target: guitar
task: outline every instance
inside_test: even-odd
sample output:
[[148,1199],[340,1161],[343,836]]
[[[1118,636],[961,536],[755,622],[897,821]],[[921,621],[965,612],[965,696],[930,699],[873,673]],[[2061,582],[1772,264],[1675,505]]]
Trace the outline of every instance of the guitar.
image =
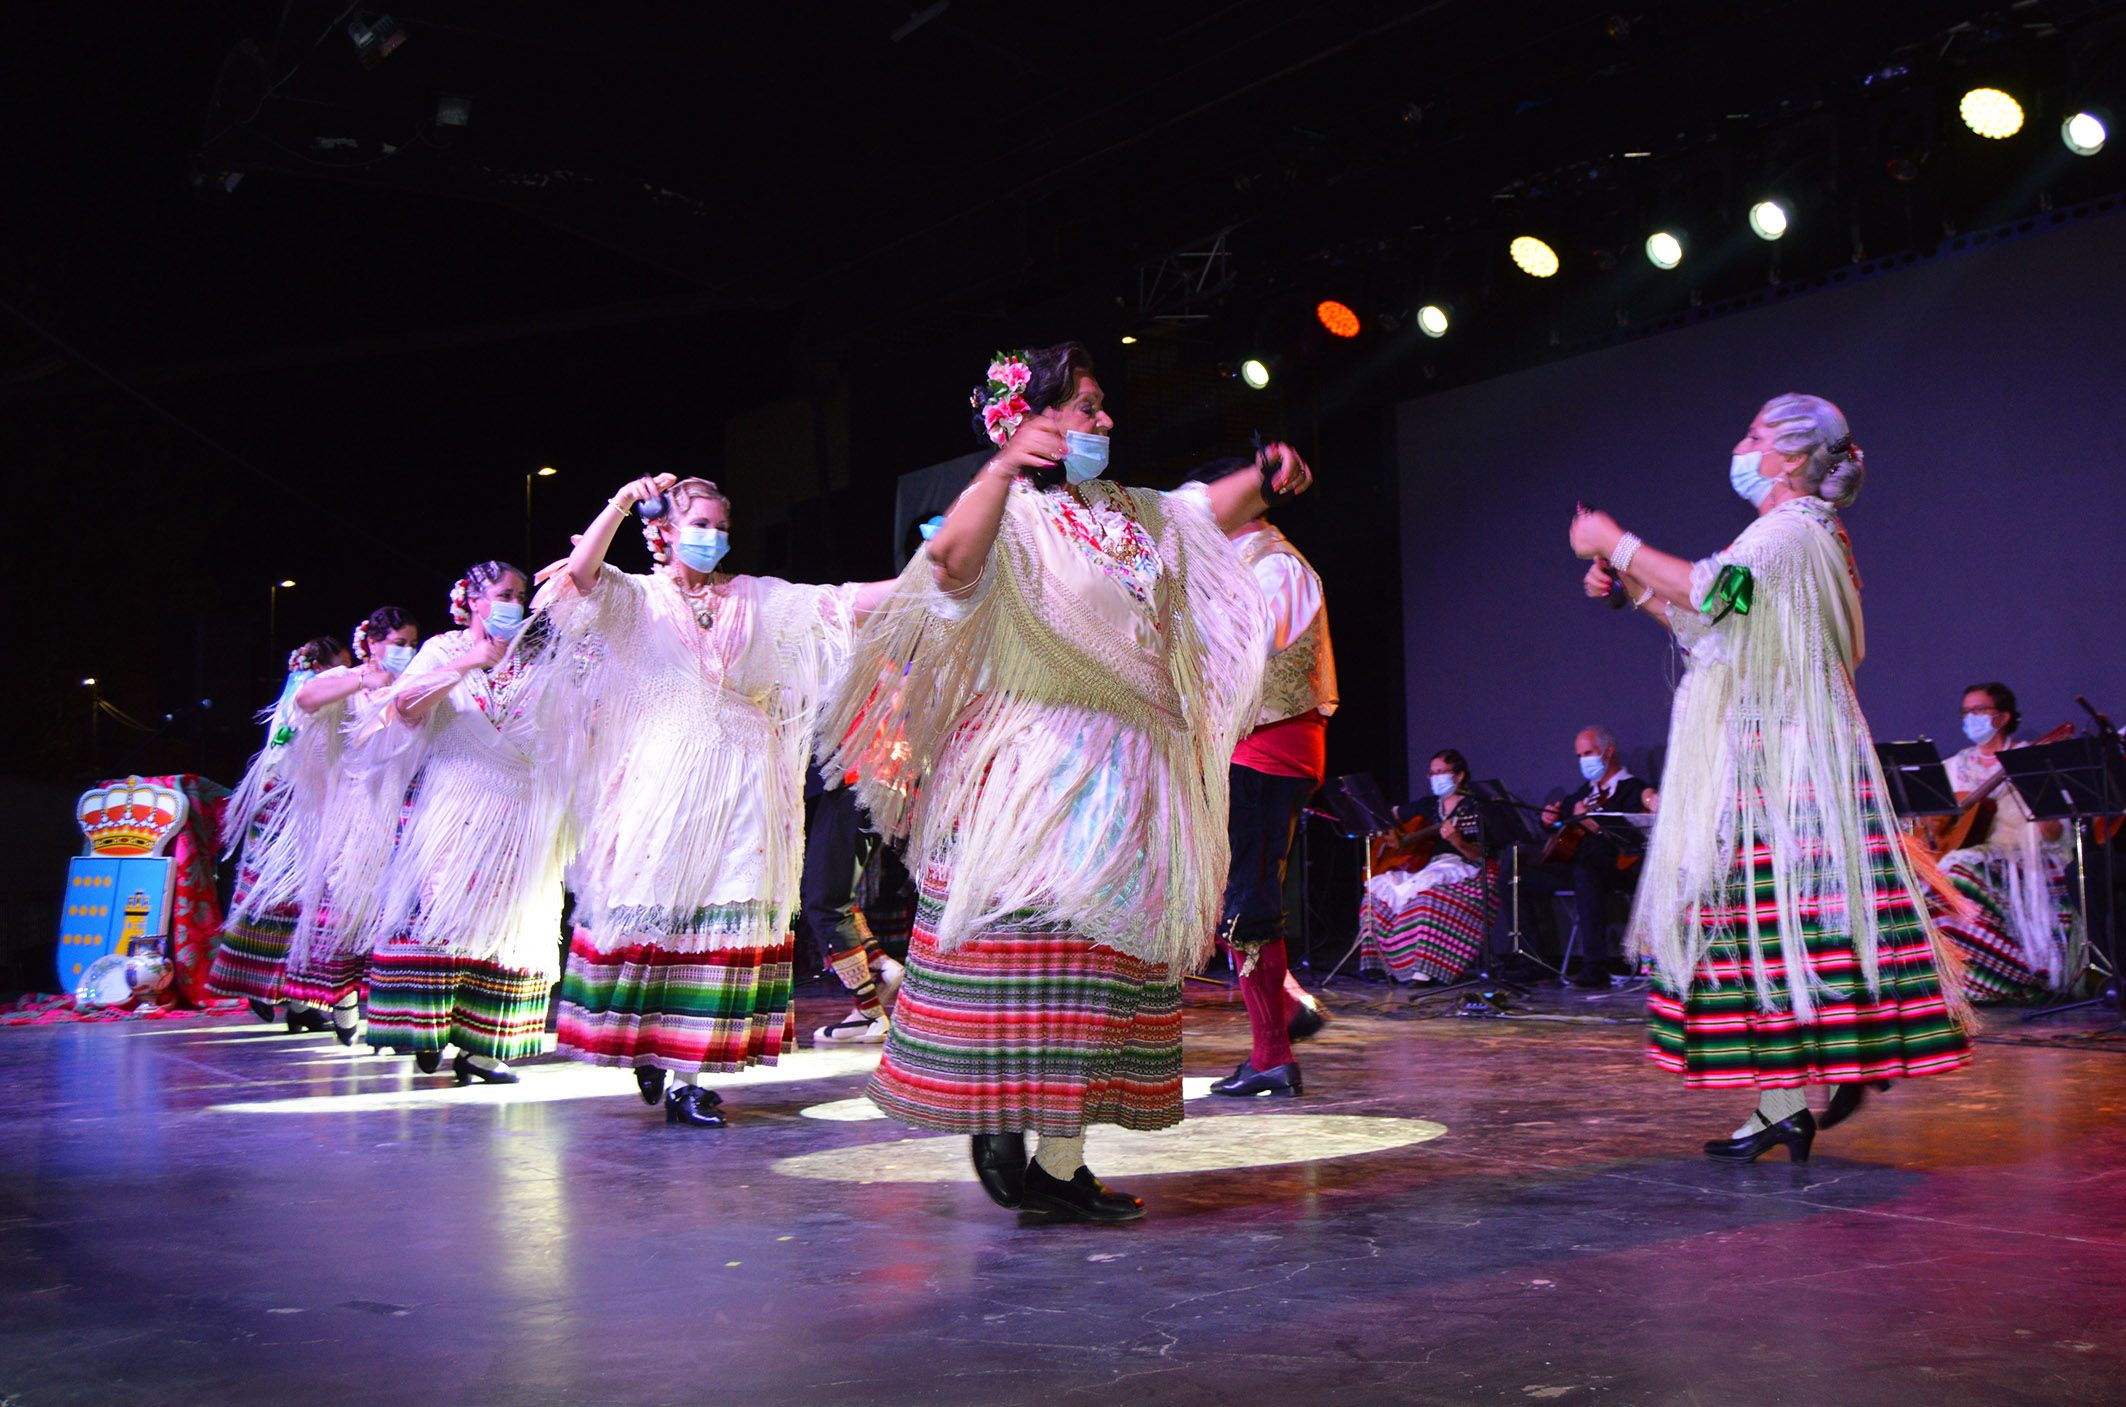
[[[1372,875],[1395,871],[1414,871],[1422,868],[1432,857],[1441,838],[1442,824],[1417,816],[1398,824],[1391,830],[1376,833],[1368,838],[1369,856]],[[1456,810],[1477,805],[1474,797],[1463,795]]]
[[[2008,781],[2008,773],[2002,768],[1966,798],[1958,812],[1951,815],[1927,819],[1928,843],[1935,859],[1973,844],[1983,843],[1990,830],[1999,805],[1992,798]],[[2032,745],[2043,745],[2063,740],[2074,735],[2074,724],[2063,723],[2036,740]]]
[[[1599,834],[1598,823],[1586,822],[1585,813],[1576,812],[1569,815],[1561,813],[1545,843],[1539,858],[1541,864],[1566,864],[1571,862],[1588,836]],[[1642,853],[1619,846],[1615,867],[1620,871],[1628,871],[1643,858]],[[1612,801],[1597,788],[1590,791],[1588,811],[1608,811]]]

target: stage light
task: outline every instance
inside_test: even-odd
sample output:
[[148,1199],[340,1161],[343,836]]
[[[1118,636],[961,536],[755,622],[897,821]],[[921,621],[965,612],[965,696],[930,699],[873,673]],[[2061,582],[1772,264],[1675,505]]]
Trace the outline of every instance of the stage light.
[[294,588],[297,584],[295,580],[291,579],[283,579],[277,583],[278,587],[283,588]]
[[2061,130],[2062,140],[2070,151],[2079,156],[2093,156],[2103,149],[2108,136],[2105,123],[2094,113],[2083,111],[2072,115],[2063,122]]
[[1417,309],[1416,320],[1419,328],[1426,336],[1436,339],[1444,337],[1449,329],[1450,319],[1447,310],[1437,304],[1427,304]]
[[408,36],[405,28],[394,16],[383,14],[371,18],[358,15],[346,25],[346,32],[363,67],[373,69],[402,45]]
[[1960,101],[1959,112],[1967,127],[1981,137],[1997,140],[2012,137],[2024,126],[2024,110],[2014,97],[1997,88],[1981,87],[1968,90]]
[[1362,327],[1357,315],[1349,306],[1334,300],[1325,300],[1317,304],[1316,311],[1317,317],[1325,329],[1336,337],[1348,339],[1357,337]]
[[1514,238],[1509,245],[1509,255],[1517,267],[1532,277],[1549,278],[1559,271],[1560,263],[1555,251],[1545,242],[1533,236],[1522,235]]
[[1684,252],[1681,240],[1673,233],[1666,231],[1657,231],[1646,239],[1645,248],[1646,257],[1657,269],[1670,270],[1680,266]]
[[1123,334],[1120,339],[1122,345],[1127,346],[1135,345],[1138,341],[1137,337],[1131,334]]
[[1267,388],[1271,378],[1269,367],[1262,360],[1251,358],[1242,362],[1239,367],[1239,375],[1243,382],[1253,389],[1260,390]]
[[1748,219],[1751,230],[1760,238],[1767,241],[1774,241],[1782,237],[1787,231],[1789,223],[1787,211],[1779,202],[1767,199],[1754,204],[1750,209]]
[[81,685],[85,687],[94,687],[98,682],[96,678],[92,676],[90,677],[84,677],[81,681]]
[[536,472],[536,477],[551,477],[556,475],[557,471],[553,466],[542,466]]

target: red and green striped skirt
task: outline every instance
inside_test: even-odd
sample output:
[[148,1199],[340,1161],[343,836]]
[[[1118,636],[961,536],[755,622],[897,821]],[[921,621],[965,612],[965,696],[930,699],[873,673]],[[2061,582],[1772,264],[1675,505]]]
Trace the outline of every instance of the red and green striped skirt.
[[1868,843],[1875,874],[1879,931],[1877,992],[1870,994],[1851,938],[1826,931],[1817,907],[1803,905],[1797,935],[1778,932],[1771,855],[1763,843],[1741,853],[1723,903],[1705,905],[1699,920],[1708,927],[1746,934],[1750,913],[1756,913],[1770,986],[1783,1002],[1788,986],[1786,947],[1798,939],[1823,984],[1813,1018],[1804,1024],[1791,1010],[1760,1007],[1747,942],[1717,944],[1682,994],[1659,984],[1649,996],[1647,1055],[1662,1068],[1682,1073],[1689,1088],[1791,1088],[1813,1083],[1843,1083],[1938,1074],[1961,1067],[1971,1060],[1970,1040],[1947,1006],[1922,913],[1897,874],[1892,838],[1871,821]]
[[1362,902],[1360,921],[1362,940],[1360,971],[1384,971],[1399,981],[1456,981],[1476,965],[1499,905],[1492,877],[1481,873],[1469,878],[1440,885],[1416,895],[1400,907],[1370,891]]
[[[2007,898],[2006,859],[1994,860],[1967,850],[1945,858],[1941,869],[1970,906],[1964,914],[1936,896],[1930,896],[1937,927],[1963,958],[1963,990],[1973,1003],[2041,1001],[2048,993],[2046,978],[2029,965],[2022,944],[2015,935]],[[2053,913],[2065,911],[2065,885],[2055,877],[2047,883]],[[2064,935],[2054,936],[2065,949]],[[2065,912],[2062,920],[2071,921],[2071,911]]]
[[[217,995],[273,1003],[284,1000],[284,974],[291,941],[300,916],[300,908],[289,904],[244,921],[225,922],[209,969],[208,988]],[[278,805],[269,796],[249,829],[230,906],[232,912],[239,910],[260,877],[248,854]]]
[[1042,924],[1004,925],[942,954],[934,936],[947,882],[935,869],[925,879],[886,1048],[867,1093],[886,1115],[914,1127],[961,1134],[1024,1131],[1069,1138],[1100,1122],[1142,1131],[1169,1127],[1181,1121],[1182,1032],[1180,986],[1163,964],[1150,963]]
[[285,1000],[321,1007],[332,1007],[361,990],[368,970],[368,956],[362,953],[337,951],[315,956],[300,968],[291,964],[285,971],[282,988]]
[[379,945],[370,962],[368,1043],[405,1052],[439,1050],[448,1044],[465,1053],[503,1061],[522,1059],[542,1050],[551,984],[542,974],[503,967],[488,961],[467,959],[450,952],[392,940]]
[[701,953],[674,953],[646,934],[602,952],[580,927],[573,935],[560,992],[557,1048],[575,1059],[616,1067],[656,1066],[675,1071],[735,1072],[756,1064],[774,1064],[794,1042],[792,941]]

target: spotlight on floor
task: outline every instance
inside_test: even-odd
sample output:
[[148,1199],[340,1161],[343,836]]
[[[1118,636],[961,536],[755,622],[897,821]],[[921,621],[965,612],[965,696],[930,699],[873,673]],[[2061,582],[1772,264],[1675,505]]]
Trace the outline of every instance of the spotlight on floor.
[[1241,380],[1252,389],[1263,390],[1269,385],[1271,377],[1270,369],[1266,363],[1258,359],[1251,358],[1242,362],[1239,367],[1239,375]]
[[2109,135],[2105,123],[2094,113],[2083,111],[2072,115],[2063,122],[2061,130],[2062,139],[2069,151],[2079,156],[2093,156],[2102,150]]
[[1559,271],[1560,261],[1551,246],[1534,236],[1522,235],[1514,238],[1509,245],[1509,255],[1515,265],[1525,273],[1537,278],[1550,278]]
[[1748,220],[1752,232],[1762,239],[1768,241],[1776,241],[1787,232],[1789,224],[1788,214],[1784,206],[1774,200],[1767,199],[1756,203],[1749,209]]
[[1425,304],[1418,309],[1415,316],[1418,327],[1429,338],[1438,339],[1445,336],[1450,326],[1449,312],[1442,306],[1434,304]]
[[1334,336],[1345,339],[1356,338],[1362,328],[1356,313],[1346,304],[1333,300],[1325,300],[1317,304],[1316,314],[1323,327]]
[[1682,261],[1684,252],[1682,243],[1678,236],[1668,231],[1657,231],[1648,237],[1645,244],[1646,258],[1658,269],[1671,270],[1679,266]]
[[1979,87],[1967,91],[1960,101],[1959,112],[1967,127],[1980,137],[1997,140],[2013,137],[2024,126],[2024,113],[2021,104],[2007,92],[1997,88]]

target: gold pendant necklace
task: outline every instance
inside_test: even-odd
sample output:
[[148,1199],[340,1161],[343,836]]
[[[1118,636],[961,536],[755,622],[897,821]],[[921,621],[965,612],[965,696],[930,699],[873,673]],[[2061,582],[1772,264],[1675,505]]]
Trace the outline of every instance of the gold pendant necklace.
[[688,606],[699,628],[706,630],[711,629],[714,621],[713,590],[713,580],[705,582],[699,589],[690,589],[675,575],[672,579]]

